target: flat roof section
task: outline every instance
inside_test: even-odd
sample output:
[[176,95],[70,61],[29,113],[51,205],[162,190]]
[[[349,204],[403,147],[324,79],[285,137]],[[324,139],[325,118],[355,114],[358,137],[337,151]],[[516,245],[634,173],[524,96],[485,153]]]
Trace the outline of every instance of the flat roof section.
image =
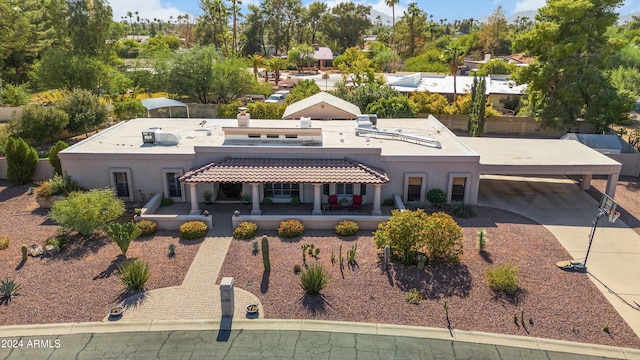
[[598,174],[604,175],[619,174],[621,169],[621,164],[614,160],[576,141],[553,139],[538,139],[471,137],[459,137],[460,140],[480,155],[480,166],[479,170],[481,175],[575,175]]

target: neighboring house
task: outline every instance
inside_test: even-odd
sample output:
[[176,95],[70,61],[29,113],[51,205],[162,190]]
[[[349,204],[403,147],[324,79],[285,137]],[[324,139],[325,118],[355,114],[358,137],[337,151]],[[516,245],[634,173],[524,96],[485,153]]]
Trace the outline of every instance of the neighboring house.
[[283,114],[282,119],[299,119],[303,117],[307,117],[313,120],[352,120],[361,114],[359,107],[340,98],[325,92],[321,92],[309,97],[289,105]]
[[312,121],[306,120],[254,120],[247,114],[240,114],[238,119],[137,119],[119,123],[60,152],[59,156],[66,172],[84,188],[113,187],[120,198],[129,201],[142,201],[143,195],[159,193],[178,202],[191,202],[191,213],[197,214],[205,192],[211,192],[214,199],[239,198],[241,193],[250,194],[252,201],[252,214],[261,214],[261,201],[266,198],[274,202],[290,202],[295,198],[314,205],[312,215],[322,214],[321,204],[326,203],[329,195],[350,199],[355,195],[362,195],[363,201],[371,207],[371,215],[381,215],[381,201],[395,197],[403,202],[417,205],[425,204],[428,190],[438,188],[446,191],[448,203],[477,204],[480,175],[583,175],[583,187],[587,188],[592,174],[609,175],[608,193],[613,196],[621,164],[577,142],[558,140],[531,140],[480,138],[459,138],[432,116],[426,119],[378,119],[375,127],[364,116],[356,120]]
[[[415,73],[403,74],[386,74],[386,83],[401,93],[410,93],[420,91],[428,91],[432,93],[437,93],[446,96],[450,103],[453,101],[453,76],[447,75]],[[518,85],[506,75],[491,75],[486,77],[486,92],[491,103],[497,108],[501,108],[500,99],[512,96],[521,97],[526,88],[526,85]],[[458,95],[470,92],[474,77],[472,76],[456,76],[456,91]]]
[[314,44],[315,52],[313,57],[317,62],[317,68],[323,70],[327,68],[333,67],[332,61],[334,57],[332,52],[330,48],[326,47],[322,47]]

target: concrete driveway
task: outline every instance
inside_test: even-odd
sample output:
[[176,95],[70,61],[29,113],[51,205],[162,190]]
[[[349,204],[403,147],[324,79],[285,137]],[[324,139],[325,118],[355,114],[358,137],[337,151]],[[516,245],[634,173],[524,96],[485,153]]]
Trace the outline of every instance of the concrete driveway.
[[[574,259],[584,259],[587,250],[589,236],[593,222],[598,214],[598,203],[571,180],[564,178],[545,178],[490,176],[483,176],[480,181],[478,205],[504,209],[525,216],[545,226],[558,240]],[[626,321],[638,336],[640,336],[640,287],[637,282],[640,277],[640,236],[619,220],[614,224],[610,224],[604,216],[599,222],[587,263],[587,270],[590,278],[603,293],[607,299]]]

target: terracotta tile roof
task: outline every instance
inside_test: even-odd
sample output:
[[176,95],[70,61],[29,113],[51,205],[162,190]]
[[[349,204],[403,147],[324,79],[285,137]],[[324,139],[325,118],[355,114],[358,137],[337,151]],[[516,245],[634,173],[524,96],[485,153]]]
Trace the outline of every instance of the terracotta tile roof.
[[382,170],[355,161],[347,158],[338,159],[322,158],[232,158],[228,157],[218,162],[213,162],[196,169],[190,171],[181,177],[180,181],[186,183],[235,182],[266,183],[276,182],[291,183],[350,183],[383,184],[390,182],[387,174]]

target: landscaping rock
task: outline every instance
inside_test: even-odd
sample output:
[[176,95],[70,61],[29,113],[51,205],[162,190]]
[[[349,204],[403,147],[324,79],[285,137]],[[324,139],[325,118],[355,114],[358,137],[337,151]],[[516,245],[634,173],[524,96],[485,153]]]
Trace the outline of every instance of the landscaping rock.
[[42,245],[36,244],[31,244],[28,248],[29,255],[33,257],[37,257],[42,256],[44,252],[44,248]]
[[45,248],[46,254],[50,255],[51,256],[59,254],[60,250],[59,248],[53,245],[46,245]]

